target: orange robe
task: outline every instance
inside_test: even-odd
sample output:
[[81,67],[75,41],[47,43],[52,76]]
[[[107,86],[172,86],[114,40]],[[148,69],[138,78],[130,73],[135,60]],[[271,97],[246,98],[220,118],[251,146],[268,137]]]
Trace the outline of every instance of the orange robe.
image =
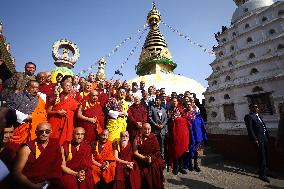
[[104,145],[100,145],[99,142],[96,142],[94,146],[94,160],[102,164],[103,162],[107,161],[109,162],[109,166],[108,169],[104,170],[100,170],[102,169],[95,165],[93,165],[93,176],[94,182],[95,184],[102,180],[106,183],[109,183],[114,180],[115,174],[115,170],[116,164],[112,146],[112,142],[108,140]]
[[53,106],[53,111],[64,110],[67,112],[65,116],[61,116],[56,114],[54,114],[49,117],[49,122],[52,126],[52,131],[51,138],[55,138],[59,139],[59,142],[61,146],[65,140],[70,141],[72,140],[72,134],[74,127],[74,113],[78,108],[78,103],[75,99],[74,96],[69,94],[69,95],[58,103]]
[[23,144],[21,143],[26,143],[27,141],[34,140],[36,137],[35,132],[36,128],[39,123],[46,122],[47,120],[46,103],[43,99],[43,98],[39,96],[38,99],[38,104],[34,111],[32,113],[32,120],[29,122],[25,122],[15,129],[13,136],[11,138],[11,142],[18,143]]

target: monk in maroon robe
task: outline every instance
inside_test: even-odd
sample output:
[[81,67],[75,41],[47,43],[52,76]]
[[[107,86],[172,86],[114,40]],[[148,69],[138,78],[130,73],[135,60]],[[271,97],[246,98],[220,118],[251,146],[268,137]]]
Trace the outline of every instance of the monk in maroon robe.
[[107,94],[104,92],[105,88],[105,84],[103,81],[99,83],[97,89],[97,90],[99,94],[99,102],[100,102],[103,109],[104,109],[109,99],[109,94]]
[[137,95],[135,98],[134,96],[134,101],[133,105],[130,106],[128,110],[127,129],[130,135],[130,139],[133,140],[139,132],[139,131],[142,127],[143,123],[147,122],[148,116],[148,112],[144,105],[142,105],[139,97]]
[[51,125],[45,122],[39,124],[36,129],[37,139],[30,141],[24,145],[20,148],[16,158],[15,166],[12,173],[17,181],[18,186],[13,187],[19,189],[23,188],[27,189],[32,188],[40,188],[48,184],[48,189],[60,189],[64,187],[61,181],[62,173],[61,166],[62,162],[62,158],[60,146],[57,140],[48,138],[52,132]]
[[144,123],[141,130],[142,135],[137,135],[134,141],[134,155],[142,161],[139,161],[139,166],[141,175],[142,183],[142,189],[160,189],[164,188],[164,183],[163,185],[164,179],[163,172],[164,166],[164,162],[161,155],[158,141],[156,137],[152,132],[151,134],[151,127],[149,123]]
[[80,119],[79,124],[79,126],[84,128],[86,132],[85,135],[84,140],[88,143],[94,142],[97,138],[99,133],[101,133],[104,128],[104,114],[100,103],[98,100],[98,93],[96,90],[92,90],[89,94],[89,99],[88,101],[84,101],[79,107],[78,112],[78,119]]
[[122,131],[120,135],[120,142],[115,142],[113,146],[114,150],[114,154],[116,158],[117,163],[116,167],[116,171],[114,185],[113,189],[140,189],[141,187],[141,177],[138,165],[136,161],[134,160],[132,144],[129,141],[129,133],[126,131]]
[[45,72],[45,82],[42,84],[40,84],[39,89],[40,92],[47,95],[48,99],[50,97],[54,94],[55,84],[54,85],[51,81],[51,72]]
[[172,107],[170,111],[170,127],[169,134],[169,161],[174,163],[173,164],[173,174],[177,175],[179,171],[182,175],[187,173],[183,166],[183,160],[185,153],[188,149],[189,143],[189,134],[188,121],[187,121],[185,112],[183,107],[179,106],[177,98],[173,98],[172,101]]
[[91,146],[83,141],[85,133],[85,130],[81,127],[76,127],[73,132],[73,137],[72,141],[65,141],[61,148],[63,161],[62,162],[63,177],[62,178],[65,188],[72,189],[93,189],[94,187],[93,179],[92,174],[92,157]]

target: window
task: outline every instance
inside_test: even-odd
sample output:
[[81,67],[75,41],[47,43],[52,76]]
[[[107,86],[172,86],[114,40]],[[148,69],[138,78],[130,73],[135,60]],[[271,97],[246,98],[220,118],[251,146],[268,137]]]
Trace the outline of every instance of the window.
[[248,37],[246,41],[248,42],[246,43],[249,43],[253,41],[254,40],[250,37]]
[[236,120],[236,117],[234,108],[234,104],[224,104],[223,107],[225,120]]
[[249,104],[254,103],[254,104],[258,104],[259,108],[259,112],[264,114],[268,114],[273,115],[273,106],[271,93],[260,93],[262,94],[248,95],[248,100]]
[[220,57],[224,56],[224,55],[223,51],[220,51],[219,54]]
[[235,47],[234,49],[234,46],[231,46],[230,49],[232,51],[234,51]]
[[229,61],[228,64],[229,67],[233,66],[233,65],[232,61]]
[[265,17],[262,17],[262,22],[263,22],[267,21],[267,17],[263,16]]
[[248,24],[249,23],[245,24],[245,29],[249,28],[251,26]]
[[253,88],[252,91],[252,92],[256,93],[254,92],[259,92],[263,91],[263,88],[258,86],[257,86]]
[[209,99],[209,103],[216,101],[215,100],[215,98],[211,96]]
[[233,32],[232,35],[234,38],[236,36],[236,32]]
[[216,116],[217,118],[217,112],[212,112],[211,115],[211,117],[215,118]]
[[258,73],[258,70],[256,68],[252,68],[250,73],[251,75],[254,74]]
[[231,77],[230,76],[226,76],[225,81],[226,83],[226,81],[230,81],[231,79]]
[[212,86],[217,85],[217,81],[215,79],[212,83]]
[[223,37],[222,42],[226,42],[226,38],[224,38]]
[[256,57],[254,53],[250,53],[249,55],[249,59],[255,58]]
[[281,50],[284,49],[284,45],[283,44],[279,44],[277,47],[277,50]]
[[244,10],[244,12],[248,12],[248,8],[244,8],[243,12]]
[[284,14],[284,11],[283,10],[279,10],[278,13],[279,17],[280,16]]
[[224,99],[230,99],[230,96],[227,94],[225,94],[224,97]]
[[216,68],[216,71],[220,71],[220,67],[218,65]]
[[273,29],[270,29],[269,32],[270,35],[272,35],[276,33],[277,32]]

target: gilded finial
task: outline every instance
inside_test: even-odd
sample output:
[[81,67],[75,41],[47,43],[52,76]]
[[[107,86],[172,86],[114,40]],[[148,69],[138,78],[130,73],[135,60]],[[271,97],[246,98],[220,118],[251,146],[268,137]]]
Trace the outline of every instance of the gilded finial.
[[147,20],[148,25],[152,28],[157,27],[159,24],[161,20],[161,16],[160,13],[156,7],[155,1],[152,1],[152,8],[150,12],[148,13]]

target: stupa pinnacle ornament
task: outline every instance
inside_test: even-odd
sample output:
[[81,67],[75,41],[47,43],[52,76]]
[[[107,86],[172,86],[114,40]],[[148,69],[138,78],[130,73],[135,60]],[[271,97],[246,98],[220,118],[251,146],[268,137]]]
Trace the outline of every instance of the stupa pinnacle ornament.
[[[56,77],[58,73],[60,73],[64,76],[65,75],[72,75],[73,77],[74,73],[70,69],[75,67],[74,66],[78,59],[80,55],[79,49],[76,44],[66,39],[62,39],[57,41],[53,44],[52,51],[52,55],[55,62],[54,63],[57,67],[56,69],[52,71],[52,82],[55,83],[56,83]],[[62,54],[61,52],[62,50]]]
[[[70,69],[74,67],[74,65],[77,61],[80,55],[79,49],[77,46],[77,45],[66,39],[62,39],[55,42],[52,49],[52,54],[55,61],[54,64],[59,67],[66,67]],[[61,54],[59,53],[60,49],[63,49],[63,53]],[[71,56],[69,55],[72,54]]]
[[159,24],[161,20],[161,16],[159,11],[158,10],[155,5],[155,3],[154,2],[151,10],[148,14],[147,18],[147,22],[150,28],[150,30],[145,41],[142,51],[140,56],[138,65],[136,67],[136,73],[141,76],[141,75],[154,74],[162,72],[163,73],[172,73],[174,69],[175,69],[177,65],[172,61],[172,57],[167,44],[162,34],[159,29]]
[[106,77],[105,74],[105,70],[106,60],[102,57],[98,62],[99,66],[98,67],[98,71],[96,75],[96,79],[99,81],[105,81]]

